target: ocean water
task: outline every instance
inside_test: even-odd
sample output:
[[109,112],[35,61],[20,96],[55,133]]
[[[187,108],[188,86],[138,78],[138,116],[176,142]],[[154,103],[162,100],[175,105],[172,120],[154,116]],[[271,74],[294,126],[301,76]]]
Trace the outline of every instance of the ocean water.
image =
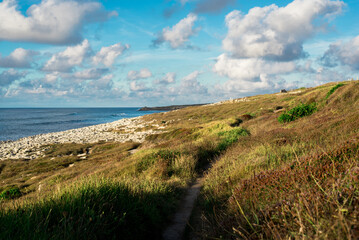
[[45,133],[61,131],[93,125],[104,123],[112,122],[120,119],[141,116],[159,111],[138,111],[139,108],[30,108],[0,108],[0,141],[12,140],[16,140],[20,138]]

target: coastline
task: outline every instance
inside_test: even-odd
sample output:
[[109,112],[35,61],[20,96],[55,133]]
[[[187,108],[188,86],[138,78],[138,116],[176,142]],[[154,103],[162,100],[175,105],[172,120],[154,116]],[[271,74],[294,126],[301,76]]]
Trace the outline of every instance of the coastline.
[[[54,132],[26,137],[13,141],[6,141],[0,142],[0,161],[7,159],[20,159],[31,160],[43,156],[45,151],[47,150],[46,145],[68,143],[78,143],[82,144],[87,143],[96,143],[100,141],[111,142],[125,142],[130,141],[139,142],[143,142],[148,135],[154,134],[158,133],[161,128],[159,125],[152,122],[147,122],[142,119],[142,116],[138,117],[130,118],[124,118],[113,122],[95,125],[58,132]],[[141,128],[150,126],[157,129],[142,130]],[[135,131],[139,129],[141,131]]]

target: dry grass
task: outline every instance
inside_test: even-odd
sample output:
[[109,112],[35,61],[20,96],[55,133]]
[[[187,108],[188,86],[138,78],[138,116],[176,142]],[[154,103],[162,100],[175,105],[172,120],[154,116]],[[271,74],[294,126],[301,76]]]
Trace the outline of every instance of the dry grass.
[[[284,94],[261,95],[247,98],[246,102],[228,103],[217,105],[191,107],[171,112],[148,115],[143,118],[165,128],[162,133],[150,136],[142,145],[130,142],[126,143],[68,144],[50,146],[45,157],[30,161],[8,160],[0,163],[0,191],[18,187],[22,193],[9,200],[0,200],[0,222],[11,218],[16,222],[25,221],[28,230],[23,237],[55,238],[70,237],[73,232],[87,231],[90,223],[80,215],[92,214],[98,220],[91,233],[96,235],[102,225],[111,226],[107,231],[128,238],[119,232],[125,225],[128,232],[135,232],[142,239],[154,225],[156,230],[149,238],[157,238],[159,233],[166,226],[166,220],[173,213],[182,190],[212,163],[212,167],[207,173],[204,187],[201,196],[200,207],[202,218],[195,231],[200,238],[278,239],[299,238],[348,238],[356,236],[358,223],[353,220],[357,215],[358,188],[355,176],[358,164],[357,145],[359,130],[359,83],[347,82],[327,96],[336,84],[331,83],[316,88],[302,89]],[[86,210],[73,216],[61,213],[64,209],[58,208],[53,223],[40,220],[53,209],[52,200],[65,208],[69,206],[77,207],[74,202],[61,200],[64,195],[87,201],[97,207],[99,203],[116,208],[123,203],[125,211],[131,211],[135,205],[124,203],[122,198],[108,198],[98,193],[105,189],[103,193],[126,192],[124,197],[131,196],[140,214],[145,213],[154,216],[146,221],[138,221],[134,218],[124,225],[111,225],[111,212],[102,213],[101,207],[90,213]],[[315,102],[318,109],[315,113],[285,124],[279,123],[277,119],[283,112],[301,104],[310,104]],[[44,229],[45,235],[31,235],[35,225]],[[167,198],[168,208],[162,212],[158,203]],[[18,228],[14,225],[7,224],[6,237]],[[95,184],[87,184],[88,177],[96,179],[106,179]],[[66,225],[57,224],[72,217],[77,220]],[[88,189],[93,195],[85,195],[82,189]],[[28,214],[16,215],[20,208]],[[30,214],[39,214],[40,218],[29,218]],[[76,221],[87,223],[77,227]],[[101,222],[101,213],[106,221]],[[343,196],[341,200],[335,196]],[[63,230],[64,226],[71,230]]]
[[243,140],[223,154],[208,174],[202,194],[201,202],[203,226],[197,229],[197,234],[204,239],[222,237],[226,238],[255,239],[286,239],[290,238],[317,239],[354,239],[359,236],[357,219],[359,213],[358,204],[359,190],[356,175],[359,164],[358,151],[359,122],[355,119],[359,119],[359,91],[357,82],[350,82],[339,88],[326,100],[327,94],[334,84],[306,90],[288,105],[292,107],[300,103],[318,102],[318,111],[312,115],[283,125],[275,121],[279,113],[264,114],[243,125],[251,131],[252,135],[249,139]]

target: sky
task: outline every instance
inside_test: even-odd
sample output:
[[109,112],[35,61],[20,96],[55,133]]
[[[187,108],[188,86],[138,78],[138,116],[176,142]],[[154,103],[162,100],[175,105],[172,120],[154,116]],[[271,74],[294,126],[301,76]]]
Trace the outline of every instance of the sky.
[[0,4],[0,107],[135,107],[218,102],[224,100],[299,88],[316,86],[329,82],[358,79],[359,73],[359,0],[250,0],[103,0],[2,0]]

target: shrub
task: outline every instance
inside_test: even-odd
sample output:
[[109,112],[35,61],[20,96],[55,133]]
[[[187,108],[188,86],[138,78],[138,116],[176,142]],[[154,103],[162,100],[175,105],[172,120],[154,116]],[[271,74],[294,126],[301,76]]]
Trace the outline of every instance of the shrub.
[[218,145],[217,148],[218,151],[222,151],[226,149],[235,142],[238,141],[239,137],[242,136],[246,136],[250,135],[250,132],[247,130],[243,128],[235,128],[235,129],[218,133],[218,137],[219,136],[223,138]]
[[244,121],[242,119],[238,118],[236,118],[233,122],[229,124],[231,127],[237,127]]
[[312,114],[317,110],[317,104],[314,102],[310,104],[302,104],[291,109],[285,113],[281,114],[278,119],[279,122],[282,123],[290,122],[302,117],[311,115]]
[[16,187],[12,187],[8,189],[6,189],[0,193],[0,200],[3,199],[13,199],[21,196],[22,195],[20,190],[19,188],[15,186]]
[[136,168],[136,169],[138,172],[142,172],[146,170],[150,167],[157,162],[161,160],[168,164],[168,165],[172,163],[179,155],[180,157],[180,153],[178,152],[167,150],[160,150],[156,152],[148,155],[147,155],[141,159],[141,161],[137,163]]
[[245,121],[249,120],[254,118],[255,117],[249,114],[245,114],[241,116],[241,120],[242,119]]
[[327,99],[339,88],[345,85],[342,83],[336,85],[332,88],[331,88],[327,94],[325,99]]

